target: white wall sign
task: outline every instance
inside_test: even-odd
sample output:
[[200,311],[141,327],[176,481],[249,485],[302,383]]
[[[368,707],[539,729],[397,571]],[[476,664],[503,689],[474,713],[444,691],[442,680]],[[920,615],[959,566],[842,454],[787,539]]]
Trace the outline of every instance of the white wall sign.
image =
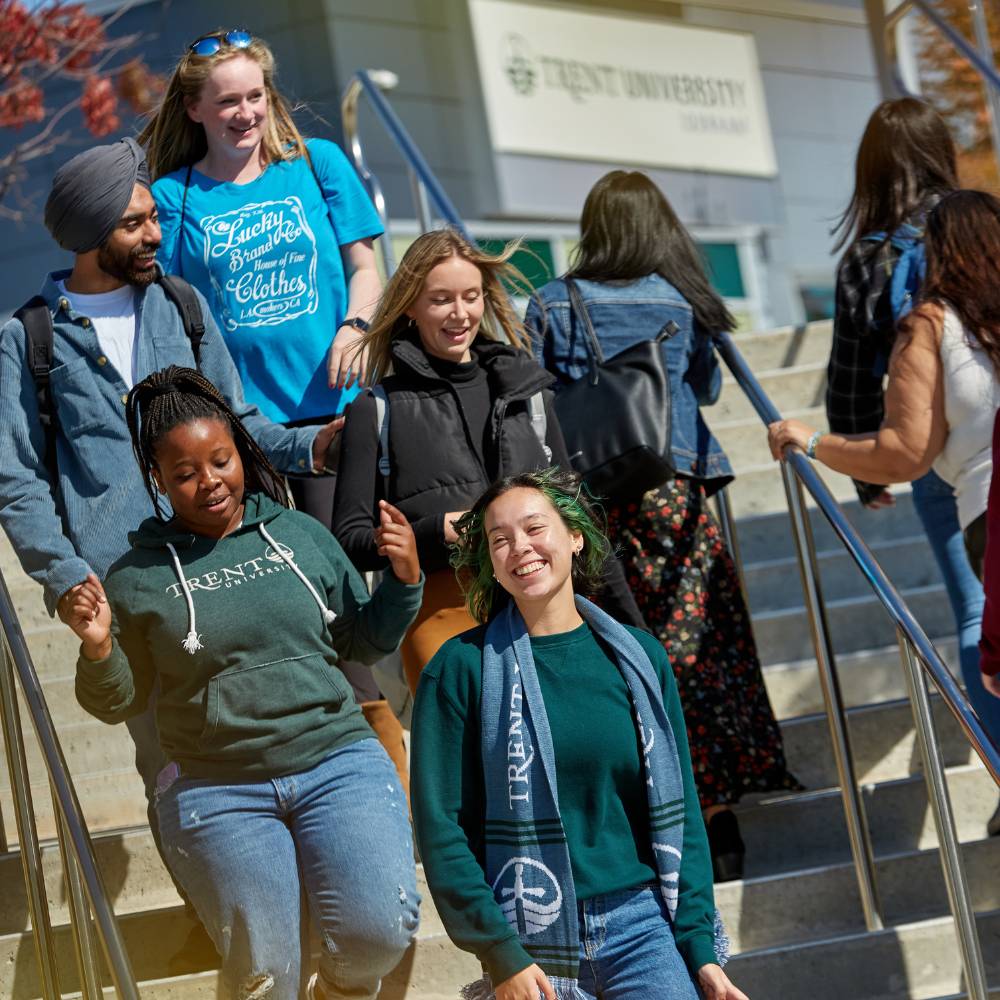
[[470,11],[493,146],[497,151],[758,176],[774,176],[776,165],[754,40],[749,34],[701,29],[660,21],[602,15],[496,0],[470,0]]

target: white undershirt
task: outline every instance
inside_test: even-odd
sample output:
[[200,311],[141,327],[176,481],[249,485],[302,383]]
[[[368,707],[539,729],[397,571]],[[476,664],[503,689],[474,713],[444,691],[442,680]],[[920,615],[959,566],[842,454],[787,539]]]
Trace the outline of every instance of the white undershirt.
[[120,375],[130,390],[135,382],[136,314],[134,289],[127,284],[110,292],[95,294],[84,294],[67,291],[64,281],[59,281],[59,288],[75,312],[91,320],[102,352]]

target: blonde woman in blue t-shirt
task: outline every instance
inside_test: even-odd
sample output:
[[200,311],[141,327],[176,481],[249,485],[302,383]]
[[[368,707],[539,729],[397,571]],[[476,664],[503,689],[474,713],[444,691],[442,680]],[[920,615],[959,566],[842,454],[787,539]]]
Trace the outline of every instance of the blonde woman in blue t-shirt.
[[[240,374],[247,399],[274,421],[292,424],[319,423],[342,411],[365,379],[365,358],[357,347],[382,288],[372,247],[383,226],[352,166],[334,142],[303,139],[275,82],[275,59],[268,45],[242,28],[203,35],[190,44],[175,68],[160,106],[139,137],[147,153],[163,235],[159,259],[165,270],[185,277],[206,295]],[[332,514],[332,482],[320,489],[325,498],[317,503],[301,481],[292,487],[298,503],[329,526]]]
[[[138,138],[146,148],[163,238],[157,257],[166,272],[180,274],[205,294],[240,375],[246,398],[272,420],[291,426],[325,424],[342,411],[366,379],[365,357],[359,343],[382,290],[372,243],[384,229],[354,170],[338,146],[328,140],[303,139],[275,82],[276,62],[268,44],[242,28],[204,34],[191,43],[175,67],[159,108]],[[401,729],[366,668],[344,664],[358,700],[406,782],[405,754]],[[336,477],[304,475],[289,480],[296,506],[331,527]]]

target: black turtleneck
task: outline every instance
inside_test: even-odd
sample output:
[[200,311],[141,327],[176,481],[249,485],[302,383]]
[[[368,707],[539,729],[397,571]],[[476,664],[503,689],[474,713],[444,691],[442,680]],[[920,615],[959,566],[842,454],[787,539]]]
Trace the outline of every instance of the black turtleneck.
[[435,373],[450,383],[457,394],[462,413],[469,432],[472,446],[482,464],[486,464],[484,456],[489,432],[488,426],[492,402],[486,373],[474,354],[469,362],[453,362],[427,356],[428,363]]

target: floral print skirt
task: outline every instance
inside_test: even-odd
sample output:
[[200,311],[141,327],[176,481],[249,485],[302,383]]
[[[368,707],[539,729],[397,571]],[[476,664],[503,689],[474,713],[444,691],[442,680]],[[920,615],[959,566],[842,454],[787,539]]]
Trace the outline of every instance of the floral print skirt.
[[626,576],[647,625],[664,645],[675,673],[686,720],[693,767],[702,807],[737,802],[745,793],[802,788],[786,768],[782,739],[766,692],[749,617],[735,567],[701,483],[679,477],[644,495],[640,502],[608,508],[609,532],[624,564]]

